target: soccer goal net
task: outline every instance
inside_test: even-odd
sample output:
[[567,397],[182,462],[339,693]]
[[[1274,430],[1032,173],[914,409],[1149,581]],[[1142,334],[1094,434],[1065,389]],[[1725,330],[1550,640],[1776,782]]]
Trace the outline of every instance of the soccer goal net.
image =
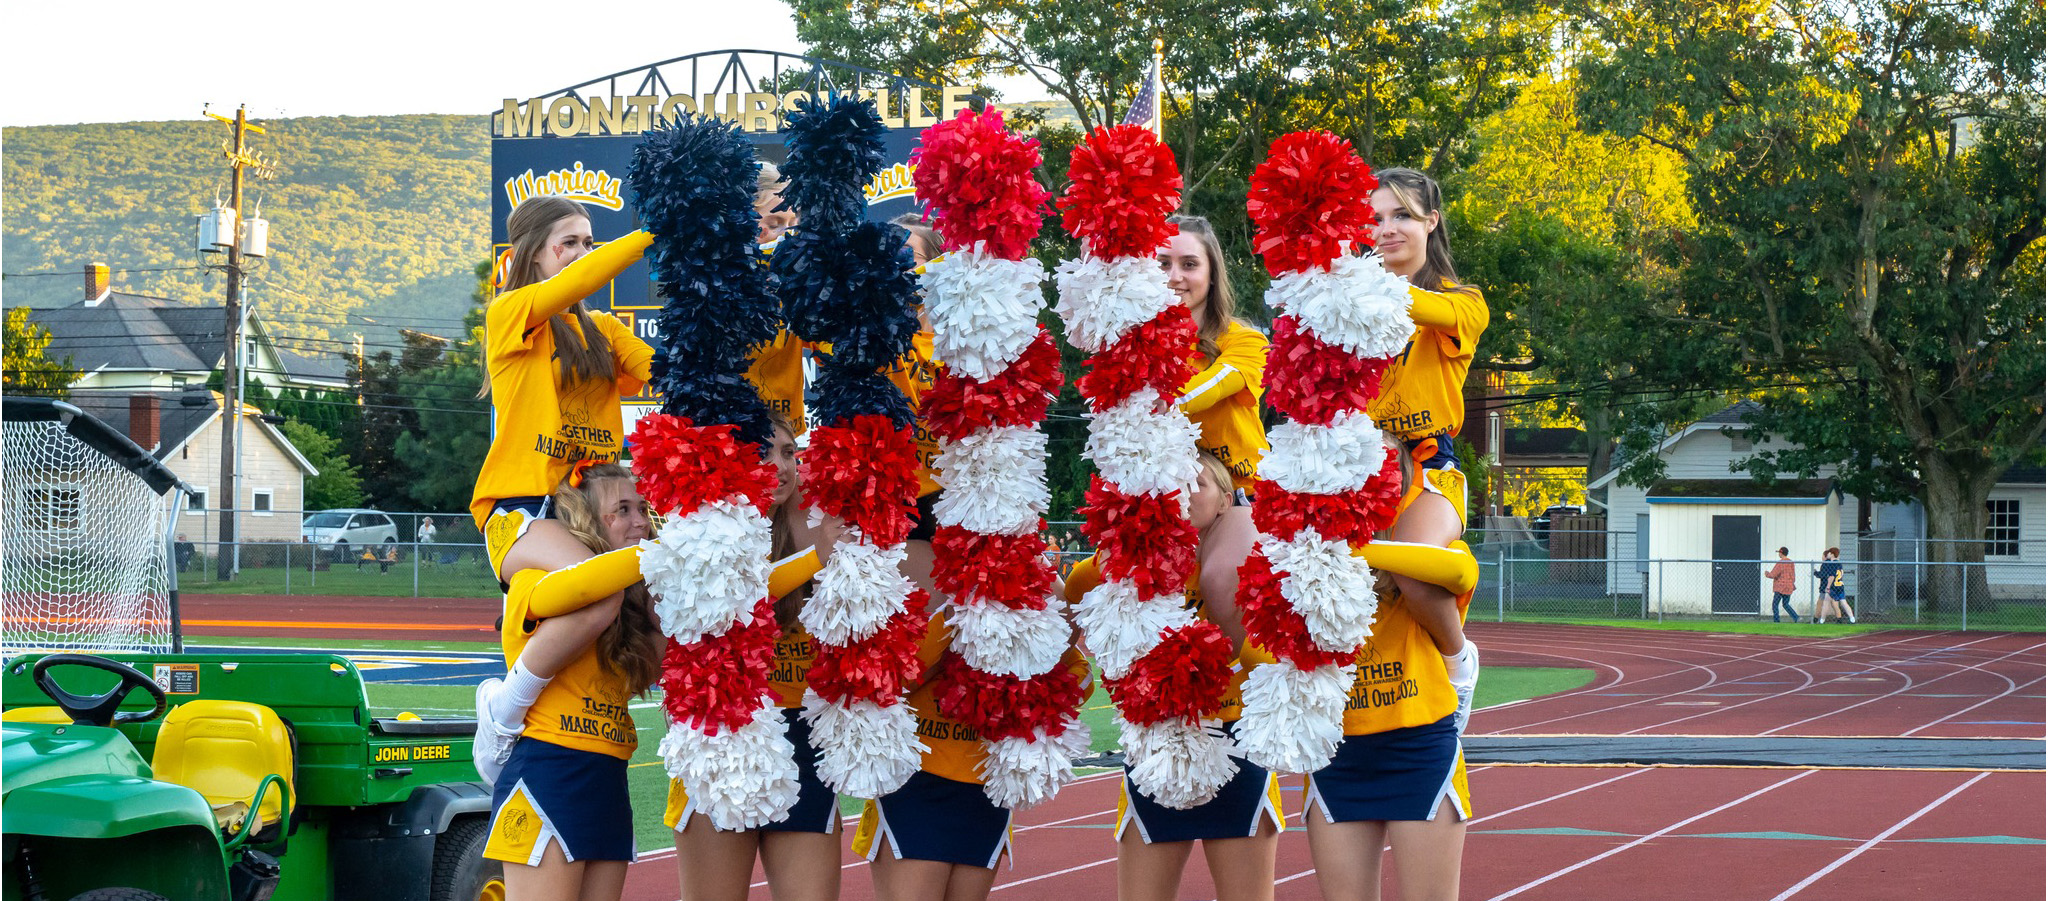
[[0,623],[0,657],[48,649],[172,651],[174,574],[168,564],[167,524],[183,487],[165,468],[121,434],[73,406],[44,398],[5,398],[4,446],[0,446],[0,481],[4,486],[4,532],[0,532]]

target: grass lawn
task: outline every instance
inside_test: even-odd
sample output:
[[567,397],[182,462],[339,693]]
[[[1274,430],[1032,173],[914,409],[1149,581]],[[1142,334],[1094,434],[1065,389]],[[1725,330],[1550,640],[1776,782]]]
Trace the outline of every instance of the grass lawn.
[[360,569],[346,562],[322,571],[308,571],[303,564],[293,567],[246,567],[230,581],[215,580],[213,570],[189,571],[180,575],[179,591],[193,594],[243,594],[399,597],[492,597],[500,594],[498,585],[483,566],[466,558],[451,564],[420,564],[417,569],[418,581],[415,591],[415,563],[409,555],[383,573],[373,564]]
[[[666,728],[656,695],[634,702],[630,710],[640,734],[640,746],[628,767],[637,841],[642,852],[670,847],[673,839],[661,820],[666,799],[667,779],[655,751]],[[374,715],[391,717],[407,711],[423,717],[470,717],[473,712],[474,687],[373,682],[367,689]],[[1590,682],[1595,675],[1591,669],[1483,667],[1476,702],[1479,708],[1576,688]],[[1092,734],[1091,748],[1099,753],[1117,748],[1118,742],[1108,695],[1098,686],[1082,712]],[[860,811],[860,800],[841,797],[841,811],[849,816]],[[401,649],[463,649],[455,643],[430,647],[411,642]],[[346,645],[341,642],[306,642],[304,646]],[[262,640],[244,639],[241,644],[262,644]],[[230,641],[207,639],[206,644]]]

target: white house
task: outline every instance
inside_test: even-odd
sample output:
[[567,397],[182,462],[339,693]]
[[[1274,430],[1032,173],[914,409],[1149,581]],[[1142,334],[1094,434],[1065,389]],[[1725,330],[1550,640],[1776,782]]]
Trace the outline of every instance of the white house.
[[[1857,498],[1835,491],[1829,469],[1817,480],[1800,480],[1787,473],[1769,490],[1730,466],[1784,438],[1753,435],[1744,420],[1758,406],[1746,400],[1696,422],[1661,441],[1654,452],[1664,459],[1666,481],[1647,487],[1623,485],[1614,470],[1588,482],[1589,500],[1605,488],[1605,500],[1591,502],[1608,517],[1608,592],[1628,596],[1669,585],[1675,591],[1662,597],[1668,612],[1682,595],[1692,612],[1743,613],[1734,593],[1714,603],[1712,571],[1649,560],[1741,560],[1754,534],[1758,607],[1747,612],[1768,611],[1769,597],[1759,573],[1781,545],[1801,564],[1802,594],[1810,590],[1812,565],[1829,546],[1841,549],[1849,592],[1875,611],[1887,608],[1915,583],[1887,568],[1884,590],[1859,585],[1858,560],[1909,562],[1924,561],[1925,515],[1918,503],[1872,505],[1871,535],[1858,535]],[[2009,469],[1988,497],[1987,577],[1997,595],[2037,599],[2043,597],[2044,537],[2048,532],[2042,468],[2038,463]]]

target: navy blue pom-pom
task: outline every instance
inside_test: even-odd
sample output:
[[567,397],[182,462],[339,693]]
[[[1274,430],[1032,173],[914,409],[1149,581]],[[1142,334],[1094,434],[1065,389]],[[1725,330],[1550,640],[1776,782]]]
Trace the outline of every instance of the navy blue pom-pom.
[[779,303],[770,291],[756,242],[759,224],[753,202],[759,165],[752,145],[734,124],[689,115],[676,125],[652,130],[635,149],[628,173],[634,211],[655,238],[647,258],[663,306],[656,319],[660,334],[650,387],[664,398],[663,411],[687,416],[699,423],[733,423],[748,440],[768,441],[767,412],[754,387],[744,376],[755,348],[774,337],[781,326]]
[[867,367],[847,363],[829,355],[819,354],[820,376],[813,385],[814,397],[810,408],[819,421],[827,425],[841,425],[860,415],[886,415],[894,427],[900,429],[910,425],[915,420],[915,414],[903,392],[884,374]]
[[903,228],[889,223],[863,222],[844,234],[803,233],[785,241],[773,259],[774,282],[790,331],[807,340],[831,345],[836,356],[849,367],[884,368],[909,351],[920,324],[914,310],[916,282]]
[[788,183],[782,192],[784,208],[796,209],[805,228],[815,231],[842,231],[865,216],[866,201],[860,190],[884,167],[886,130],[874,102],[841,92],[822,102],[800,97],[794,110],[785,114],[786,145],[790,151],[781,169]]

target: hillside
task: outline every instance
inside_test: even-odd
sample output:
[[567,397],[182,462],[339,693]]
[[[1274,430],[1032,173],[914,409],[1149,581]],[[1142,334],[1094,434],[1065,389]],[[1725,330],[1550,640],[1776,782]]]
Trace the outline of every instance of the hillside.
[[[248,296],[280,334],[300,341],[288,348],[310,354],[332,349],[362,332],[371,351],[396,344],[395,327],[410,327],[447,334],[457,330],[475,287],[474,266],[489,256],[489,120],[484,116],[411,115],[407,116],[279,119],[261,122],[268,134],[250,136],[250,146],[278,164],[275,180],[246,182],[245,215],[257,200],[270,224],[269,258],[250,277]],[[194,218],[227,193],[228,177],[221,146],[230,128],[213,120],[7,128],[0,135],[0,217],[4,217],[4,280],[0,292],[6,306],[60,306],[79,299],[83,264],[107,262],[118,290],[199,303],[218,303],[224,290],[221,274],[199,270],[200,255],[193,250]]]

